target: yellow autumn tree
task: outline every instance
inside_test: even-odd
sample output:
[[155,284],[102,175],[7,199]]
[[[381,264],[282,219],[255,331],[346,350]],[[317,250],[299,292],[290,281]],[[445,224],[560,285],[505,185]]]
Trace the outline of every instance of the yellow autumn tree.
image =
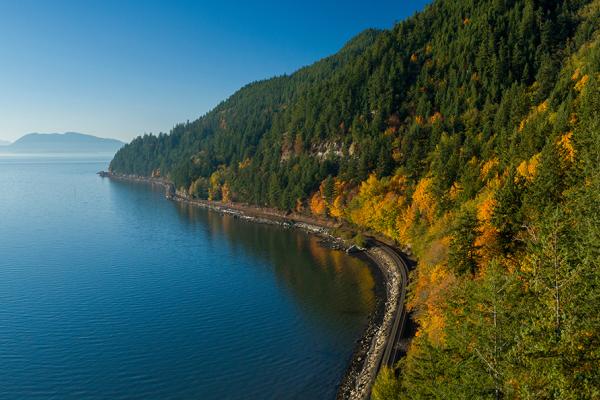
[[431,117],[430,115],[429,122],[431,124],[435,124],[442,121],[443,120],[443,116],[442,115],[440,112],[435,112]]
[[210,177],[209,181],[210,185],[208,191],[208,199],[211,201],[218,200],[220,199],[221,189],[220,175],[219,171],[215,171]]
[[431,224],[434,219],[436,211],[436,203],[431,191],[433,180],[432,178],[423,178],[418,183],[412,197],[412,205],[419,214],[425,219],[427,223]]
[[336,178],[334,182],[334,192],[333,199],[331,203],[327,204],[329,213],[329,215],[335,218],[342,218],[345,214],[345,210],[347,206],[347,203],[351,198],[350,188],[347,182],[345,182],[338,178]]
[[408,304],[408,308],[414,311],[415,318],[419,324],[419,334],[426,334],[431,342],[435,344],[443,344],[445,339],[444,334],[445,320],[443,310],[447,293],[457,279],[454,276],[448,269],[444,263],[432,265],[422,264],[416,272],[411,299]]
[[498,230],[492,223],[493,212],[497,204],[494,190],[488,190],[480,196],[479,202],[476,208],[476,215],[478,224],[477,231],[477,236],[474,243],[479,260],[480,260],[479,265],[486,265],[497,254],[498,248]]
[[417,230],[426,230],[434,223],[437,210],[437,204],[432,192],[433,179],[427,177],[420,180],[417,184],[414,191],[411,204],[403,208],[396,219],[395,230],[398,241],[411,246],[414,240],[413,233]]
[[344,196],[341,194],[336,196],[333,202],[330,207],[329,212],[332,217],[336,218],[340,218],[344,216],[345,204],[344,200]]
[[541,157],[541,153],[537,153],[536,155],[532,156],[529,160],[525,160],[521,162],[517,168],[518,175],[515,179],[523,179],[528,182],[532,182],[535,178],[537,174],[537,170]]
[[221,187],[221,201],[225,203],[229,203],[231,200],[231,191],[228,183],[226,181]]
[[482,166],[480,172],[480,177],[483,181],[490,177],[491,174],[496,171],[497,168],[499,164],[499,161],[497,157],[493,157],[486,161]]
[[563,160],[568,163],[571,163],[575,161],[575,149],[572,142],[573,132],[568,132],[560,137],[557,144],[558,144],[560,154]]
[[374,230],[387,236],[394,239],[398,239],[396,227],[396,222],[406,203],[404,195],[406,183],[406,178],[402,175],[397,175],[379,179],[372,173],[367,180],[361,183],[358,193],[351,202],[351,206],[349,212],[349,219],[357,225]]
[[584,89],[589,80],[589,75],[585,74],[575,85],[575,89],[580,92]]
[[239,162],[238,164],[238,168],[241,170],[242,170],[248,167],[251,163],[251,159],[249,158],[245,158],[244,160]]
[[316,215],[321,216],[325,215],[326,209],[327,209],[326,204],[319,190],[311,196],[309,203],[309,206],[312,214]]

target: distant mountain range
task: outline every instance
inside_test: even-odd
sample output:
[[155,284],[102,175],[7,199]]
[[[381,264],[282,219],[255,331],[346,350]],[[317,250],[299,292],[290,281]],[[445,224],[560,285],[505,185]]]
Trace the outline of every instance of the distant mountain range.
[[2,152],[17,153],[113,153],[122,147],[125,143],[115,139],[100,138],[95,136],[72,132],[62,133],[31,133],[24,136],[12,143],[0,143],[2,146]]
[[12,142],[4,141],[5,140],[0,140],[0,146],[5,146],[10,144]]

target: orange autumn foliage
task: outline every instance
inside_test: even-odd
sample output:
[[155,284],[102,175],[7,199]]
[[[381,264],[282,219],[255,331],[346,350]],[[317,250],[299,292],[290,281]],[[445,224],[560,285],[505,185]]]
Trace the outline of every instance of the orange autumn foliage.
[[573,145],[572,140],[573,132],[568,132],[560,137],[558,143],[559,151],[564,161],[571,163],[575,161],[575,149]]
[[231,191],[228,183],[227,182],[223,184],[221,188],[221,196],[222,202],[227,203],[229,203],[231,200]]
[[491,220],[493,215],[494,209],[497,203],[494,192],[490,192],[483,202],[481,202],[477,208],[477,218],[479,222],[484,223],[489,223]]
[[586,85],[589,80],[589,75],[585,74],[575,85],[575,89],[580,92],[584,89]]
[[395,231],[396,235],[394,238],[405,244],[411,244],[413,240],[412,233],[415,227],[424,225],[428,227],[432,225],[437,211],[437,204],[431,190],[433,182],[432,178],[423,178],[418,183],[412,197],[412,204],[402,209],[398,214]]
[[492,218],[497,202],[495,198],[495,191],[491,190],[487,192],[484,198],[477,207],[476,213],[478,224],[477,231],[478,235],[474,243],[478,255],[481,261],[480,265],[485,265],[497,254],[498,234],[498,230],[492,223]]
[[336,218],[340,218],[344,216],[344,214],[345,204],[343,195],[340,195],[336,196],[333,202],[330,207],[329,212],[332,217]]
[[536,107],[536,111],[539,113],[540,113],[544,112],[548,110],[549,102],[550,101],[546,100],[540,104]]
[[416,225],[417,215],[409,208],[401,210],[400,214],[397,219],[396,224],[396,229],[398,240],[402,243],[410,245],[413,239],[411,233],[412,228]]
[[327,215],[336,218],[341,218],[346,216],[346,210],[348,201],[351,199],[354,192],[348,183],[343,181],[335,177],[334,182],[333,193],[327,194],[327,179],[320,183],[319,190],[312,195],[308,203],[311,213],[318,215]]
[[332,217],[339,218],[343,217],[345,214],[345,210],[347,205],[347,201],[351,198],[352,194],[348,183],[336,178],[334,184],[334,197],[333,201],[329,205],[329,212]]
[[419,214],[429,223],[433,222],[434,217],[437,209],[435,200],[431,191],[433,180],[432,178],[423,178],[418,183],[413,194],[412,201],[413,199],[412,205]]
[[325,201],[322,196],[320,192],[320,191],[314,193],[310,199],[309,204],[310,209],[313,214],[321,216],[325,214],[327,208],[326,205]]
[[249,158],[245,158],[244,160],[238,163],[238,167],[241,171],[242,170],[248,167],[251,163],[251,159]]
[[493,157],[484,163],[481,168],[480,175],[480,179],[484,180],[489,176],[492,171],[494,171],[499,164],[499,161],[497,157]]
[[413,295],[408,304],[408,308],[415,311],[415,316],[420,326],[419,329],[421,335],[426,334],[432,343],[442,345],[444,344],[444,329],[445,325],[444,312],[445,298],[448,291],[453,285],[456,279],[444,264],[429,265],[423,264],[418,269],[416,275],[412,293]]
[[396,175],[390,178],[378,179],[373,173],[369,178],[360,185],[358,193],[354,198],[349,209],[348,214],[349,219],[355,224],[378,231],[394,239],[398,239],[396,225],[397,221],[405,207],[405,201],[404,192],[406,189],[406,177],[402,175]]
[[429,119],[429,123],[432,124],[434,124],[442,121],[443,119],[443,117],[441,113],[439,112],[435,112]]

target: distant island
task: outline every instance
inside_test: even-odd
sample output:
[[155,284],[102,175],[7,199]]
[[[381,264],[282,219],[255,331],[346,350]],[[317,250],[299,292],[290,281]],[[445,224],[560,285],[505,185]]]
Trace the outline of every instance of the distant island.
[[86,134],[70,132],[64,133],[32,133],[25,135],[14,142],[9,144],[0,143],[2,152],[15,153],[114,153],[122,147],[125,143],[115,139],[102,138]]
[[0,146],[6,146],[11,144],[12,143],[7,141],[1,140],[0,141]]

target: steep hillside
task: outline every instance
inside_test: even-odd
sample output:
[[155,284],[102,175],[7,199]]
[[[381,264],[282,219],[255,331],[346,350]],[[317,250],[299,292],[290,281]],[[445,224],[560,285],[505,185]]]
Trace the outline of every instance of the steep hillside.
[[420,263],[413,277],[410,306],[420,327],[407,356],[399,365],[399,379],[384,371],[374,390],[374,398],[547,398],[576,399],[600,397],[600,318],[597,311],[600,307],[600,120],[600,0],[436,0],[422,12],[386,31],[365,31],[335,55],[290,75],[250,84],[195,122],[175,126],[171,133],[138,138],[118,152],[110,165],[113,172],[166,176],[192,196],[228,201],[242,201],[344,219],[359,228],[373,230],[411,248]]

